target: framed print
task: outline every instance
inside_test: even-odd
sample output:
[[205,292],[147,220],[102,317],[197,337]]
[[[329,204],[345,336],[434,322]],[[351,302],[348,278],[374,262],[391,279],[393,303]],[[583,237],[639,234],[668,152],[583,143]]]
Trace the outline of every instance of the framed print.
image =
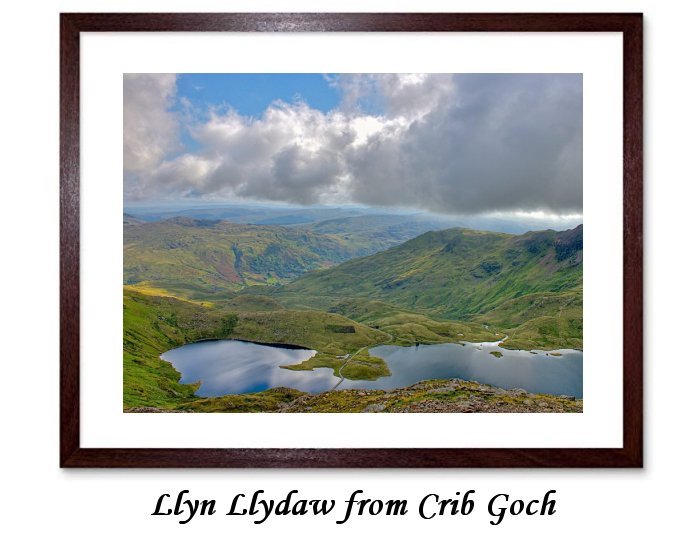
[[61,467],[642,467],[642,210],[642,15],[630,14],[75,14],[61,15]]

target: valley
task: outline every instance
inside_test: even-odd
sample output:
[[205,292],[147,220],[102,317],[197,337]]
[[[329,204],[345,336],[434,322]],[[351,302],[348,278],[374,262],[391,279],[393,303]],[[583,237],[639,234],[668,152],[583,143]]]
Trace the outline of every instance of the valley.
[[[551,230],[516,235],[455,228],[430,230],[437,225],[408,216],[365,216],[333,217],[308,223],[258,225],[234,223],[226,220],[178,216],[150,221],[130,215],[124,219],[124,409],[207,411],[334,411],[363,411],[370,406],[359,398],[385,399],[369,411],[415,411],[437,399],[419,387],[425,380],[385,390],[354,392],[353,383],[379,388],[392,374],[385,358],[374,355],[377,347],[494,342],[507,338],[498,351],[546,352],[583,349],[582,313],[583,227],[558,232]],[[315,394],[277,386],[262,391],[204,398],[196,394],[202,383],[181,383],[181,374],[160,356],[169,350],[206,339],[230,339],[297,346],[316,351],[311,358],[282,366],[285,371],[310,375],[323,368],[336,385]],[[479,412],[517,404],[517,412],[540,404],[515,402],[519,396],[497,388],[481,397],[501,398],[505,405],[482,403]],[[478,396],[469,379],[453,381],[454,399],[440,400],[464,404],[466,398]],[[581,400],[541,401],[555,411],[581,411]],[[396,404],[401,395],[415,399],[416,403]]]

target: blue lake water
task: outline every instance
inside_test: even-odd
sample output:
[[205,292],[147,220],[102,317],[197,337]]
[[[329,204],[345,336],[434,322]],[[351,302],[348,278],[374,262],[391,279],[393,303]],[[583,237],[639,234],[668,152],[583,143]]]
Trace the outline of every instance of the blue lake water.
[[333,369],[319,369],[312,371],[291,371],[279,367],[304,361],[315,355],[316,351],[307,349],[294,349],[230,340],[214,340],[190,344],[165,352],[161,358],[171,363],[182,375],[181,382],[186,383],[202,382],[196,394],[204,397],[240,393],[258,392],[274,387],[284,386],[311,392],[323,391],[337,381],[333,376]]
[[[386,389],[403,387],[428,379],[458,378],[475,381],[507,389],[521,388],[530,392],[583,397],[583,353],[575,350],[558,350],[554,352],[562,355],[555,356],[542,351],[533,352],[518,350],[509,350],[498,348],[495,343],[473,344],[453,344],[420,345],[414,347],[380,346],[369,350],[371,355],[383,358],[389,365],[392,375],[373,382],[360,382],[345,380],[338,388]],[[503,357],[497,358],[490,352],[499,352]]]
[[[423,380],[436,379],[461,378],[508,389],[521,388],[530,392],[583,397],[583,352],[574,350],[557,350],[560,356],[541,351],[506,350],[498,347],[497,342],[425,345],[405,347],[384,345],[371,348],[369,353],[382,358],[387,362],[392,374],[374,381],[343,380],[341,384],[330,368],[319,368],[312,371],[292,371],[279,367],[307,360],[315,354],[314,350],[264,345],[232,340],[216,340],[190,344],[164,353],[161,357],[182,373],[181,383],[201,382],[198,396],[216,396],[228,394],[257,392],[276,387],[288,387],[312,393],[326,391],[336,386],[340,389],[390,389],[408,386]],[[491,352],[499,352],[504,356],[497,358]]]

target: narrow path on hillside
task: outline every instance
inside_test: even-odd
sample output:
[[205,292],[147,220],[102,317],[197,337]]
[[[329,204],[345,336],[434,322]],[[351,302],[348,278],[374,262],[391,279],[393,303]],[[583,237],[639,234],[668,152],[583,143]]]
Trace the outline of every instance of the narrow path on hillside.
[[[339,381],[328,391],[334,391],[345,379],[341,371],[352,361],[352,359],[356,356],[361,352],[366,349],[376,346],[381,344],[373,344],[361,347],[349,357],[346,360],[342,366],[338,369]],[[385,331],[380,331],[390,337],[386,344],[394,341],[394,335]]]

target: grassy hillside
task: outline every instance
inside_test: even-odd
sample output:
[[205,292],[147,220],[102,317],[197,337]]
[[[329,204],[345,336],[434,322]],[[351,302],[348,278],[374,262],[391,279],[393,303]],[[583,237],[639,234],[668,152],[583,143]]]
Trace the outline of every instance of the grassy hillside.
[[327,311],[346,316],[387,333],[393,337],[392,344],[407,345],[467,341],[476,342],[497,340],[504,337],[501,333],[488,327],[481,323],[472,323],[428,317],[422,314],[377,301],[358,299],[343,299],[332,305]]
[[309,229],[319,234],[335,235],[351,246],[356,256],[367,256],[400,244],[416,237],[428,231],[446,227],[437,221],[414,216],[392,215],[366,215],[368,216],[338,218],[317,222],[309,225]]
[[274,285],[293,279],[312,269],[325,268],[348,259],[356,254],[347,242],[334,235],[317,234],[308,230],[288,227],[240,225],[223,221],[212,221],[178,218],[152,223],[139,223],[125,217],[124,230],[124,284],[161,289],[165,292],[193,299],[221,299],[246,286],[259,284]]
[[583,349],[583,326],[582,319],[583,297],[582,288],[560,293],[539,293],[520,297],[507,301],[488,312],[476,318],[477,321],[507,332],[509,337],[501,346],[512,349],[555,349],[565,347]]
[[510,336],[505,347],[526,349],[559,347],[582,348],[582,328],[583,226],[567,231],[541,231],[517,235],[454,229],[426,233],[401,245],[368,257],[353,259],[331,269],[311,272],[285,286],[263,291],[289,307],[318,308],[342,314],[390,333],[406,342],[421,336],[436,341],[452,336],[435,324],[443,320],[465,323],[470,329],[460,333],[469,337],[485,326]]
[[124,213],[124,283],[141,287],[146,292],[156,292],[195,299],[220,300],[247,286],[284,284],[311,270],[328,268],[354,257],[368,255],[401,243],[437,226],[436,222],[413,220],[409,217],[392,215],[336,218],[311,224],[285,226],[237,224],[222,220],[198,219],[187,217],[177,217],[155,222],[147,222]]
[[[301,370],[317,367],[331,367],[336,372],[346,362],[335,357],[391,340],[389,335],[336,314],[298,310],[248,311],[233,312],[230,306],[194,302],[170,297],[149,296],[125,286],[124,293],[124,403],[126,408],[145,405],[166,408],[195,398],[196,384],[179,384],[180,374],[168,363],[160,359],[161,354],[176,347],[199,340],[209,338],[223,339],[228,338],[297,345],[317,350],[318,354],[310,360],[292,369]],[[348,379],[375,379],[388,373],[385,361],[370,356],[364,351],[353,358],[342,373]]]
[[275,291],[277,296],[346,297],[358,297],[386,302],[425,314],[454,319],[463,319],[486,312],[511,299],[534,293],[560,292],[582,287],[582,226],[572,231],[558,233],[554,231],[534,232],[519,236],[496,233],[453,229],[426,233],[401,245],[368,257],[354,259],[328,270],[314,271]]
[[235,315],[213,310],[205,306],[172,298],[147,296],[125,288],[123,304],[123,322],[124,326],[123,345],[123,396],[125,408],[144,405],[168,408],[177,403],[194,399],[197,386],[178,383],[181,376],[170,364],[159,358],[162,353],[172,348],[204,338],[224,338],[228,336],[235,321]]

